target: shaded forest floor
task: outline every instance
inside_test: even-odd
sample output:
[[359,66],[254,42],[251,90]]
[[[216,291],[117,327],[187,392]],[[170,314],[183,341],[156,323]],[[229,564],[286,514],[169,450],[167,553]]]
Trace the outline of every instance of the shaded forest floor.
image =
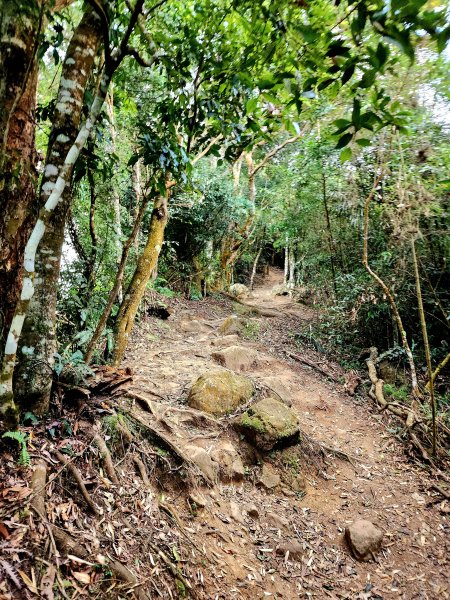
[[[31,496],[31,469],[18,469],[11,454],[1,459],[3,490],[0,494],[0,554],[1,573],[0,598],[76,598],[189,597],[207,599],[268,598],[428,599],[449,598],[449,506],[432,488],[432,480],[395,437],[390,417],[377,411],[363,393],[352,397],[345,391],[346,374],[333,360],[295,345],[294,334],[298,327],[317,318],[315,312],[285,296],[274,296],[273,287],[282,281],[282,273],[274,270],[256,288],[248,302],[263,311],[275,311],[277,316],[266,317],[228,299],[209,298],[200,302],[173,300],[169,320],[147,317],[135,331],[124,365],[134,372],[129,396],[78,398],[55,419],[35,426],[30,448],[33,462],[44,459],[51,476],[45,493],[46,513],[41,518],[26,508]],[[230,426],[234,415],[211,421],[186,408],[187,393],[198,376],[218,368],[211,353],[230,346],[242,347],[255,361],[242,373],[254,380],[259,395],[267,388],[279,392],[298,414],[303,438],[300,445],[263,455],[252,453]],[[245,477],[233,483],[203,481],[195,468],[171,453],[171,447],[201,447],[209,454],[225,439],[237,447],[245,466]],[[359,517],[370,520],[385,532],[382,550],[371,563],[354,561],[343,540],[344,527]],[[54,449],[65,450],[69,448],[100,514],[90,514],[77,486],[54,457]],[[102,469],[91,438],[102,429],[110,448],[118,482],[114,485]],[[49,534],[54,526],[64,529],[82,550],[58,551]],[[221,335],[218,330],[231,312],[239,315],[246,325],[239,334]],[[105,566],[111,558],[126,565],[138,580],[121,582]],[[295,353],[330,373],[331,377],[291,357]],[[42,594],[44,580],[53,577],[51,596]],[[265,484],[263,469],[275,478],[275,486]],[[121,411],[126,432],[117,423]],[[153,437],[146,432],[145,421],[153,428]]]

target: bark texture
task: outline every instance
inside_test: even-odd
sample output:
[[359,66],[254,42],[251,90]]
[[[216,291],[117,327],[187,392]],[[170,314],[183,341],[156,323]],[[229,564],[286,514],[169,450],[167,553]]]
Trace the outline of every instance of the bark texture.
[[[23,329],[18,357],[19,361],[15,371],[15,393],[16,399],[37,414],[44,414],[48,408],[52,381],[52,372],[56,347],[55,329],[57,293],[66,218],[72,196],[70,183],[75,162],[67,171],[66,184],[60,201],[51,215],[36,256],[36,264],[35,293],[30,302]],[[40,206],[44,206],[54,189],[58,173],[76,137],[80,123],[84,95],[102,38],[101,22],[97,14],[88,8],[74,33],[68,48],[62,70],[43,176],[39,196]]]
[[156,267],[163,242],[165,229],[168,219],[168,191],[165,196],[161,196],[156,199],[154,205],[147,239],[144,250],[139,259],[134,273],[117,316],[113,364],[118,366],[123,359],[137,312],[153,270]]
[[12,322],[15,308],[20,296],[23,273],[22,263],[25,246],[31,230],[37,217],[38,207],[35,189],[37,178],[37,154],[35,150],[35,120],[37,73],[36,50],[42,23],[42,13],[37,2],[21,0],[3,0],[0,4],[0,291],[0,360],[2,360],[7,334]]

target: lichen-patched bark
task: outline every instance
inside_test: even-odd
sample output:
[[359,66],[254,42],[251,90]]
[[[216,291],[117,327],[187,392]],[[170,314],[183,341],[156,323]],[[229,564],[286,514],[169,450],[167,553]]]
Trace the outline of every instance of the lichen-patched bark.
[[22,277],[22,262],[25,245],[35,221],[38,210],[35,188],[37,179],[35,141],[35,120],[37,73],[36,51],[42,16],[38,3],[31,0],[1,0],[0,5],[0,362],[2,359],[7,333],[10,328],[16,305],[19,299]]
[[[72,198],[70,182],[74,164],[67,171],[67,184],[64,189],[61,200],[53,211],[36,255],[36,264],[35,293],[30,302],[23,329],[18,357],[18,363],[14,375],[14,391],[16,399],[37,414],[42,414],[48,409],[52,380],[52,370],[56,348],[55,328],[57,293],[66,217]],[[39,197],[41,207],[45,204],[54,189],[57,176],[61,166],[75,139],[80,123],[84,95],[102,38],[101,21],[97,14],[88,7],[73,35],[63,64],[44,170]]]
[[164,233],[168,218],[168,191],[165,196],[160,196],[155,200],[146,244],[143,252],[139,259],[134,273],[117,316],[114,354],[113,361],[115,365],[119,365],[124,356],[137,312],[152,272],[157,264],[164,238]]
[[18,413],[13,394],[13,373],[16,360],[17,349],[29,303],[34,293],[35,263],[37,250],[53,212],[60,202],[76,161],[87,141],[102,108],[108,89],[112,74],[111,71],[104,74],[98,91],[94,99],[89,116],[81,128],[65,159],[51,193],[46,203],[39,211],[39,216],[26,245],[24,255],[24,276],[20,296],[6,341],[2,367],[0,375],[0,415],[7,427],[16,428],[18,421]]

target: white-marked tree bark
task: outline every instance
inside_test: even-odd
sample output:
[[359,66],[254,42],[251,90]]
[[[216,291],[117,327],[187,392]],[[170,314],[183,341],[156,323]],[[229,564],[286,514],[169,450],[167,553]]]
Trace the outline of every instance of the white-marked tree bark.
[[37,180],[35,140],[35,116],[38,67],[36,55],[43,22],[43,10],[38,3],[30,0],[3,0],[0,4],[0,360],[2,360],[6,338],[20,294],[23,269],[23,254],[26,242],[34,224],[37,211],[37,200],[35,190]]
[[[67,170],[66,184],[60,201],[52,213],[36,255],[36,265],[35,292],[30,302],[22,334],[17,365],[14,376],[14,388],[16,399],[37,414],[44,414],[48,407],[52,382],[52,372],[56,347],[55,331],[56,327],[56,308],[58,284],[66,218],[72,197],[71,188],[73,165]],[[73,35],[63,64],[44,170],[39,195],[40,206],[44,206],[54,188],[57,176],[66,156],[74,141],[80,124],[84,96],[94,65],[95,60],[102,38],[101,22],[99,16],[88,7]]]
[[168,204],[169,190],[167,189],[165,195],[161,195],[155,200],[146,243],[143,251],[140,257],[118,313],[117,317],[113,361],[113,365],[119,365],[123,359],[139,306],[152,273],[157,264],[164,238],[164,233],[168,218]]
[[81,127],[73,144],[67,154],[58,173],[52,190],[44,206],[40,209],[37,221],[26,244],[24,254],[24,277],[20,292],[20,298],[16,306],[6,340],[2,367],[0,375],[0,416],[7,427],[17,428],[19,414],[13,392],[13,374],[16,361],[18,345],[21,336],[26,313],[31,299],[34,293],[35,267],[37,250],[55,209],[60,203],[76,162],[89,137],[103,106],[113,74],[129,51],[128,43],[142,9],[144,0],[137,0],[130,16],[127,28],[118,47],[110,54],[109,48],[105,48],[106,59],[104,72],[97,92],[92,103],[89,115]]

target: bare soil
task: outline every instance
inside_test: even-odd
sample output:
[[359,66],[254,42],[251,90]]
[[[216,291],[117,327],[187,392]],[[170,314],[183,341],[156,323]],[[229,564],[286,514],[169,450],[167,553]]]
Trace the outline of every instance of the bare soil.
[[[31,469],[17,470],[10,455],[3,459],[4,491],[0,495],[0,561],[5,559],[13,575],[3,565],[0,598],[39,597],[42,578],[54,564],[62,578],[68,581],[66,597],[131,598],[137,590],[111,579],[108,585],[94,573],[100,556],[109,556],[126,564],[152,598],[187,597],[207,599],[321,598],[430,600],[449,598],[449,504],[432,489],[433,480],[395,436],[396,423],[377,411],[363,393],[350,398],[344,388],[345,373],[337,363],[294,345],[293,336],[298,325],[318,318],[314,310],[296,303],[288,296],[275,296],[271,289],[282,281],[282,272],[273,269],[245,302],[258,307],[278,311],[279,317],[265,317],[249,313],[243,305],[212,297],[199,302],[174,300],[170,319],[163,321],[149,316],[135,331],[124,365],[133,370],[132,390],[171,410],[185,407],[188,390],[198,376],[218,367],[210,355],[219,347],[236,345],[257,350],[265,358],[247,374],[260,387],[269,378],[286,388],[293,409],[298,413],[304,440],[299,446],[261,456],[242,453],[246,463],[246,476],[241,483],[206,485],[191,477],[183,478],[183,466],[159,449],[153,451],[149,442],[114,445],[114,435],[106,440],[115,448],[113,459],[121,487],[111,485],[104,473],[93,466],[92,456],[77,461],[94,499],[103,509],[101,517],[90,515],[75,485],[57,474],[46,493],[48,521],[64,528],[92,555],[91,566],[64,556],[57,557],[48,538],[46,525],[30,513],[20,513],[28,494]],[[31,446],[32,457],[47,457],[49,471],[57,472],[51,449],[69,444],[80,455],[92,446],[82,431],[86,420],[95,425],[111,412],[109,405],[98,400],[94,407],[81,403],[65,416],[72,426],[72,436],[47,439],[44,429]],[[343,541],[344,527],[359,517],[370,520],[385,532],[382,550],[371,563],[356,562]],[[168,433],[212,445],[217,440],[217,429],[204,423]],[[262,460],[272,464],[283,476],[284,483],[271,491],[258,485]],[[233,311],[247,321],[237,340],[218,335],[218,328]],[[153,460],[154,469],[149,469],[150,485],[145,486],[129,458],[136,452]],[[333,380],[288,356],[289,351],[304,356],[333,375]],[[233,415],[220,419],[221,437],[241,443],[230,425]],[[181,583],[154,551],[156,544],[183,575]],[[315,447],[315,440],[327,447],[324,458]],[[202,507],[189,500],[189,494],[200,496]],[[56,580],[54,598],[64,597]],[[292,556],[293,543],[302,550]]]

